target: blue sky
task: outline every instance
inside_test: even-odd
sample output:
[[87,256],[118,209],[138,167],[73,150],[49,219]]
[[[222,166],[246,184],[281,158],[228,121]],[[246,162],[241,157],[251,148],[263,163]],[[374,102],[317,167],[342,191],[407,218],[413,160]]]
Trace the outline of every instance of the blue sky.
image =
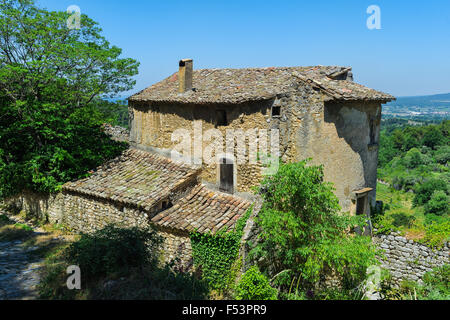
[[[338,65],[353,66],[355,79],[358,83],[399,96],[423,95],[450,92],[450,1],[386,0],[293,1],[215,0],[203,1],[149,0],[36,0],[39,5],[48,9],[64,11],[71,5],[78,5],[82,12],[101,24],[106,39],[123,49],[123,57],[131,57],[141,62],[137,83],[134,90],[123,95],[129,95],[165,78],[177,70],[179,58],[194,58],[194,69],[209,68],[233,68],[283,66]],[[368,30],[366,23],[370,15],[366,11],[370,5],[378,5],[381,10],[381,30]]]

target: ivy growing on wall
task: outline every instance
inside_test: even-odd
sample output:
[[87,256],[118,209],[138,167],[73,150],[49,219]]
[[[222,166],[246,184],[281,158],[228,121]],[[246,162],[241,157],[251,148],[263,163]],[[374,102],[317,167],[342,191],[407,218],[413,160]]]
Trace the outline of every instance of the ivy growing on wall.
[[236,274],[235,265],[238,260],[239,251],[244,229],[247,222],[253,210],[251,206],[247,211],[237,222],[234,229],[230,231],[225,228],[220,230],[216,234],[208,233],[201,233],[197,231],[191,233],[190,236],[193,253],[193,260],[196,268],[201,269],[203,278],[208,282],[211,290],[216,290],[220,292],[226,291],[230,286]]

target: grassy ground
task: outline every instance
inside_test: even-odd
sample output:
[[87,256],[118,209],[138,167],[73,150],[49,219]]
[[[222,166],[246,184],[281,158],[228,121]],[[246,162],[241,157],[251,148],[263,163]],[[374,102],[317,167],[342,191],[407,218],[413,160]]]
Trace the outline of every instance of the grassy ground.
[[388,209],[385,213],[389,215],[403,213],[410,216],[414,217],[416,222],[423,223],[425,219],[424,213],[422,207],[414,208],[413,203],[414,194],[411,192],[405,192],[401,190],[396,190],[386,185],[378,183],[377,188],[377,200],[383,201],[384,205],[388,205]]
[[444,231],[440,230],[440,235],[430,234],[430,230],[425,223],[424,207],[414,207],[413,204],[414,193],[401,190],[396,190],[384,184],[378,183],[377,188],[377,200],[383,201],[385,208],[384,217],[381,218],[374,224],[379,226],[382,225],[391,227],[403,233],[407,239],[414,240],[426,243],[430,238],[433,238],[432,242],[435,244],[441,240],[441,242],[445,241],[450,235]]

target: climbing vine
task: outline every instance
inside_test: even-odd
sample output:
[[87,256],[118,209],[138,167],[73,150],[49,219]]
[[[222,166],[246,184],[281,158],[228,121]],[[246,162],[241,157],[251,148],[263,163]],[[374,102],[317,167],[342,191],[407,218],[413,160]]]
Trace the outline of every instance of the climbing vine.
[[220,230],[216,234],[206,233],[201,233],[197,231],[191,233],[190,236],[192,247],[194,264],[196,268],[201,269],[203,278],[208,282],[210,289],[222,292],[226,291],[229,287],[236,274],[235,275],[236,264],[238,260],[239,251],[244,229],[247,222],[252,212],[253,207],[250,207],[247,211],[237,222],[234,229],[230,231],[225,228]]

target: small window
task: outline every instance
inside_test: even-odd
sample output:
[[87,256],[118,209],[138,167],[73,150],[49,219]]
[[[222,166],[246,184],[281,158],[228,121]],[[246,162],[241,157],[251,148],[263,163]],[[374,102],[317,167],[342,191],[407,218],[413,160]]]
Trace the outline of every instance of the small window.
[[217,126],[227,126],[228,124],[227,118],[227,114],[225,110],[217,110],[216,113],[216,122]]
[[273,106],[272,109],[272,117],[280,117],[281,115],[281,107],[279,106]]
[[172,201],[166,200],[168,201],[163,201],[162,204],[162,208],[160,209],[165,210],[166,210],[172,207],[173,206],[171,202]]

